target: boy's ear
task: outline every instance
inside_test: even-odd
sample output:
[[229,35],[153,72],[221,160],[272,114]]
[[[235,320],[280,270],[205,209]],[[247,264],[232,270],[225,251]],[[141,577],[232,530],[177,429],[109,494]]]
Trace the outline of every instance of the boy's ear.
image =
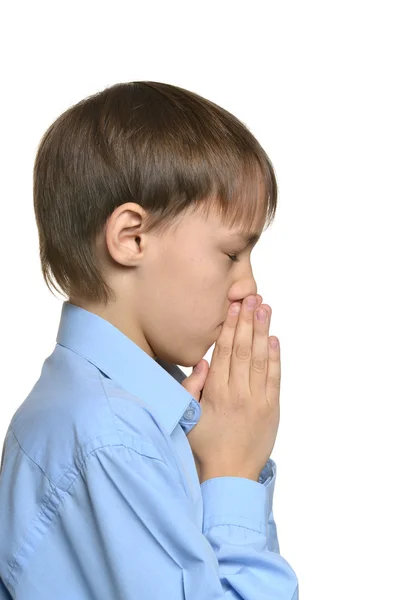
[[143,250],[143,222],[146,213],[139,205],[129,202],[117,207],[108,219],[105,228],[105,242],[109,253],[116,262],[125,266],[133,266],[136,261],[141,258]]

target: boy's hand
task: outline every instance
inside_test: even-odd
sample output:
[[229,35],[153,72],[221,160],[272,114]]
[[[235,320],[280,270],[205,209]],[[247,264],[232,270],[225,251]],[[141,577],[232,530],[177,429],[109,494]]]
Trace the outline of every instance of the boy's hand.
[[245,299],[238,315],[227,315],[213,353],[210,367],[203,359],[203,370],[198,374],[194,373],[181,384],[198,400],[202,389],[201,407],[202,413],[200,420],[187,435],[195,460],[201,483],[209,478],[225,476],[245,477],[257,481],[261,470],[269,458],[275,443],[280,418],[279,401],[281,369],[279,348],[273,349],[269,347],[269,331],[270,317],[263,324],[255,318],[256,307],[252,311],[247,309]]
[[[202,391],[206,381],[209,370],[209,364],[205,359],[201,359],[194,367],[194,369],[200,366],[201,370],[199,372],[193,371],[191,375],[184,379],[182,383],[183,387],[196,399],[200,402],[201,401]],[[255,310],[261,305],[263,299],[261,295],[257,294],[256,296],[257,300],[257,304]]]

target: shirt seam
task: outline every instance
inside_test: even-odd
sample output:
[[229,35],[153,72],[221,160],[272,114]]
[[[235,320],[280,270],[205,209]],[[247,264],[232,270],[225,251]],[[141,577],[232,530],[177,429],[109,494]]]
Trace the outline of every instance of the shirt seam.
[[53,489],[58,487],[49,477],[41,466],[26,452],[21,444],[18,439],[13,429],[11,427],[11,431],[19,447],[23,453],[32,463],[36,465],[51,485]]
[[219,527],[227,527],[225,526],[231,527],[229,526],[238,527],[247,530],[253,531],[256,532],[265,537],[267,537],[267,535],[258,529],[254,529],[254,528],[236,524],[232,523],[226,523],[224,524],[216,525],[208,527],[203,531],[204,535],[210,531]]
[[[114,443],[104,444],[93,449],[87,453],[81,461],[81,463],[78,467],[79,474],[81,474],[81,466],[86,463],[87,459],[92,457],[91,456],[99,450],[109,447],[123,447],[136,453],[142,456],[143,455],[153,460],[157,460],[161,462],[167,466],[167,463],[163,459],[154,456],[150,456],[143,454],[136,448],[127,445],[122,442]],[[157,448],[149,442],[146,442],[152,445],[155,450]]]
[[115,429],[119,434],[119,430],[116,421],[115,416],[113,412],[110,404],[109,397],[105,388],[104,382],[102,376],[101,378],[100,372],[97,367],[97,374],[105,397],[112,420],[114,424]]
[[[178,460],[177,460],[174,452],[172,452],[172,457],[175,471],[179,479],[179,482],[181,487],[188,498],[192,498],[190,492],[186,490],[185,483],[183,478]],[[98,375],[107,401],[109,408],[111,414],[114,421],[115,429],[118,434],[121,433],[123,434],[123,431],[119,429],[116,423],[114,413],[113,413],[106,388],[104,384],[104,380],[101,376],[101,371],[98,371]],[[142,436],[142,439],[146,441],[153,448],[157,451],[157,447],[154,443],[151,438],[149,438]],[[154,415],[152,414],[151,409],[145,402],[144,406],[146,410],[150,409],[149,410],[152,419],[154,419]],[[178,425],[185,431],[184,427],[180,423],[181,419],[179,419],[174,426],[173,429]],[[168,467],[170,467],[169,463],[162,459],[157,459],[159,460]],[[193,400],[195,400],[192,396],[190,402],[188,406],[190,406]],[[118,385],[115,380],[109,379],[114,383]],[[142,401],[140,397],[140,406],[143,406]],[[168,432],[169,440],[171,434]],[[193,426],[197,423],[193,423],[191,429]]]
[[[39,511],[28,528],[27,532],[19,548],[14,555],[14,559],[10,566],[8,575],[6,575],[6,583],[15,590],[15,586],[12,584],[11,580],[19,558],[24,547],[36,524],[42,520],[43,515],[45,515],[47,507],[52,500],[54,495],[58,490],[64,493],[64,497],[69,495],[68,490],[74,483],[79,475],[83,478],[83,465],[85,465],[87,460],[96,452],[106,447],[124,447],[138,454],[141,454],[138,450],[127,445],[121,442],[117,443],[111,443],[96,447],[86,454],[79,464],[75,465],[77,471],[75,477],[70,483],[67,490],[62,489],[57,486],[53,485],[52,489]],[[59,509],[64,503],[60,501],[52,512],[52,516],[49,519],[48,526],[50,526],[55,518],[58,517]],[[28,455],[24,452],[21,446],[22,452],[45,474],[39,465]],[[167,466],[167,464],[161,458],[153,457],[149,457],[146,455],[149,459],[158,460]],[[52,483],[50,479],[46,476],[48,480]],[[48,529],[47,527],[46,532],[47,534]]]

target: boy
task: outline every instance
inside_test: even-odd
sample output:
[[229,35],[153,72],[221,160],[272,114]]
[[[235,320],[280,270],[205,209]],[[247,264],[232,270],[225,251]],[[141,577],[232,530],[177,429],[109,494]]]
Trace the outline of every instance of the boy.
[[[5,438],[0,479],[0,598],[28,600],[132,599],[205,600],[227,598],[285,600],[298,599],[298,578],[280,553],[272,505],[277,465],[270,458],[279,423],[279,350],[268,346],[269,319],[260,321],[246,301],[252,297],[256,308],[261,305],[250,263],[250,251],[276,209],[277,187],[273,168],[264,150],[244,125],[230,113],[192,92],[160,82],[134,82],[115,85],[79,102],[64,113],[48,128],[39,145],[34,168],[34,203],[44,280],[69,298],[64,302],[54,351],[45,361],[38,381],[12,418]],[[202,366],[202,370],[187,377],[176,365]],[[211,365],[200,359],[216,341]],[[230,314],[236,303],[241,314]]]

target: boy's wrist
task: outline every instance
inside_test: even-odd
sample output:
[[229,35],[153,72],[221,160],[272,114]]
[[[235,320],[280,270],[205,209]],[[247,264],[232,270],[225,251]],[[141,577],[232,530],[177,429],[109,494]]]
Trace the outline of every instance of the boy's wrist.
[[234,470],[215,470],[213,471],[209,471],[203,472],[199,474],[199,479],[201,484],[210,479],[220,477],[236,477],[248,479],[257,482],[259,478],[259,474],[241,472]]

